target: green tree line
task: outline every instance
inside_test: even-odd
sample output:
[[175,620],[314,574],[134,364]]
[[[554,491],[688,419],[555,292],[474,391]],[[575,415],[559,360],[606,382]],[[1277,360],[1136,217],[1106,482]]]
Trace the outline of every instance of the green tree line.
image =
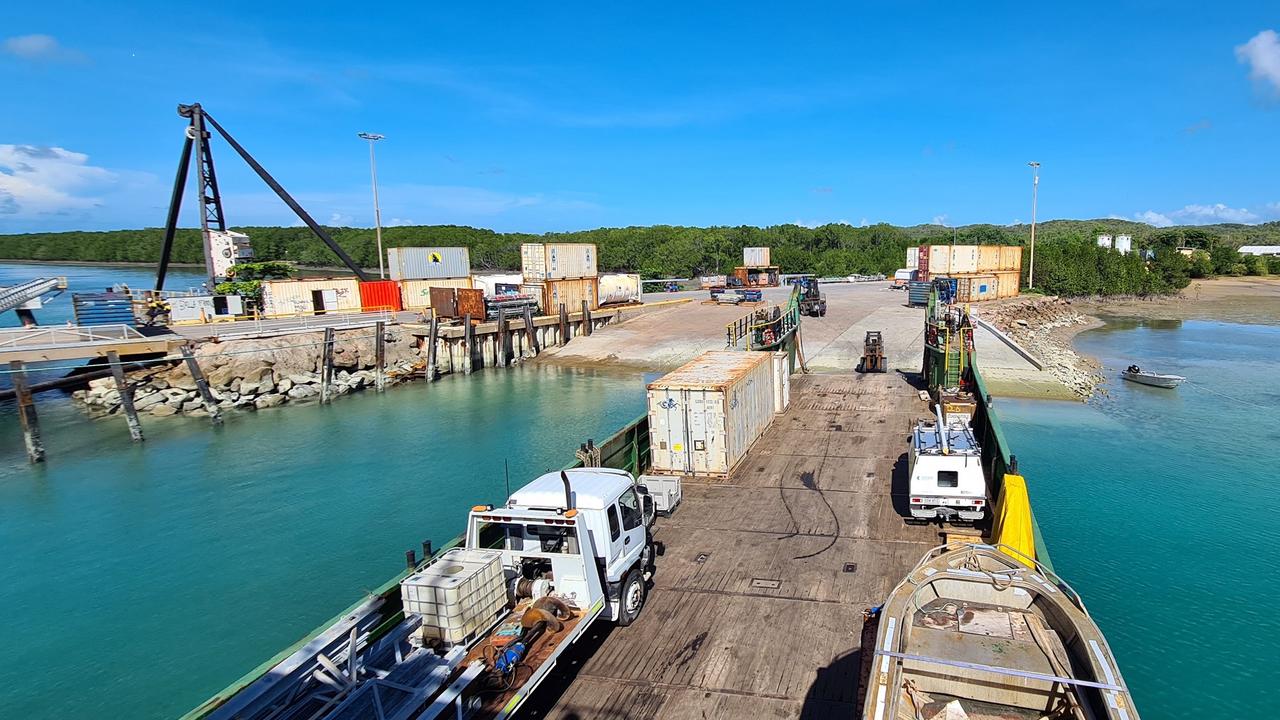
[[[684,277],[728,272],[741,262],[743,246],[769,246],[773,262],[787,272],[802,272],[828,276],[880,273],[889,274],[903,266],[907,247],[922,244],[992,244],[1024,246],[1024,284],[1028,267],[1029,226],[973,225],[957,228],[928,225],[905,227],[882,224],[860,227],[834,223],[812,228],[789,224],[765,227],[743,226],[688,227],[663,225],[599,229],[548,234],[504,233],[462,226],[402,226],[383,229],[384,246],[467,246],[476,272],[519,268],[519,245],[525,242],[585,242],[597,244],[601,271],[636,272],[647,278]],[[1097,294],[1156,294],[1177,291],[1192,278],[1214,275],[1280,273],[1280,261],[1241,256],[1236,249],[1242,244],[1280,244],[1280,223],[1159,228],[1124,220],[1054,221],[1037,225],[1036,286],[1048,293],[1070,296]],[[115,262],[157,262],[163,231],[154,229],[0,235],[0,258],[23,260]],[[326,246],[305,227],[238,227],[251,238],[258,260],[291,262],[303,267],[333,267],[339,263]],[[374,230],[363,228],[329,228],[334,239],[364,268],[378,267]],[[198,230],[181,228],[175,240],[173,262],[204,263]],[[1155,253],[1150,261],[1137,252],[1126,256],[1097,247],[1094,238],[1101,233],[1133,235],[1133,249]],[[1179,247],[1197,248],[1190,258],[1177,251]]]

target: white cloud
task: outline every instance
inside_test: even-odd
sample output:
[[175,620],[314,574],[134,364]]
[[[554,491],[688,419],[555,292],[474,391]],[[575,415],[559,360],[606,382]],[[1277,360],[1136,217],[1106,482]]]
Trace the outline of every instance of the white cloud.
[[29,61],[74,61],[79,60],[83,57],[79,52],[65,48],[51,35],[43,34],[28,34],[30,35],[15,36],[5,39],[2,46],[4,53]]
[[1156,227],[1168,227],[1174,225],[1174,221],[1165,215],[1151,210],[1135,214],[1135,218],[1140,221]]
[[337,212],[333,212],[331,215],[327,224],[332,227],[350,227],[354,220],[353,215]]
[[1273,92],[1280,93],[1280,36],[1273,30],[1268,29],[1260,32],[1246,43],[1235,48],[1237,60],[1250,66],[1250,78],[1262,85],[1269,84]]
[[389,227],[414,225],[414,222],[410,219],[397,217],[393,217],[384,224]]
[[947,225],[948,215],[944,213],[933,217],[931,224],[936,225],[940,225],[944,226]]
[[866,217],[862,217],[864,218],[861,218],[858,226],[861,227],[868,227],[870,223]]
[[88,164],[88,155],[57,147],[5,144],[0,144],[0,215],[24,219],[48,216],[72,215],[98,207],[102,202],[99,192],[117,182],[118,176],[109,170]]

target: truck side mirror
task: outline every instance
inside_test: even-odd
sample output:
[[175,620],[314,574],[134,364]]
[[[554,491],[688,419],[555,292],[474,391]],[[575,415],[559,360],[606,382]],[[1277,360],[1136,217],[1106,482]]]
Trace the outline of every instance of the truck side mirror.
[[641,499],[642,512],[645,526],[648,527],[652,525],[656,517],[655,502],[645,486],[637,486],[637,491]]

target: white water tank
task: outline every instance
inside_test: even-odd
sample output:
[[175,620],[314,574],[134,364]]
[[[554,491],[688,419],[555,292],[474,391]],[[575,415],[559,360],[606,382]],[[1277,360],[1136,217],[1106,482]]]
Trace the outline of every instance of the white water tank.
[[444,553],[435,561],[401,581],[402,598],[405,614],[421,617],[422,637],[452,644],[462,642],[470,635],[488,626],[507,602],[500,551],[463,548],[454,548]]

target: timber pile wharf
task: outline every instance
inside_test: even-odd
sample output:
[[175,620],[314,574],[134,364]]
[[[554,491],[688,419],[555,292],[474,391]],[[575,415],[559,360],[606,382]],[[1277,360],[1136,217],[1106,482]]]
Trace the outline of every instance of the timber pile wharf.
[[531,701],[540,715],[556,718],[719,718],[756,717],[851,718],[857,714],[863,610],[879,604],[939,538],[938,527],[905,524],[907,481],[905,449],[909,422],[930,412],[909,375],[890,373],[797,375],[792,378],[792,402],[726,480],[685,479],[681,509],[658,525],[656,538],[666,546],[645,611],[631,629],[609,632],[576,663],[572,657],[561,663],[568,671],[543,687]]

